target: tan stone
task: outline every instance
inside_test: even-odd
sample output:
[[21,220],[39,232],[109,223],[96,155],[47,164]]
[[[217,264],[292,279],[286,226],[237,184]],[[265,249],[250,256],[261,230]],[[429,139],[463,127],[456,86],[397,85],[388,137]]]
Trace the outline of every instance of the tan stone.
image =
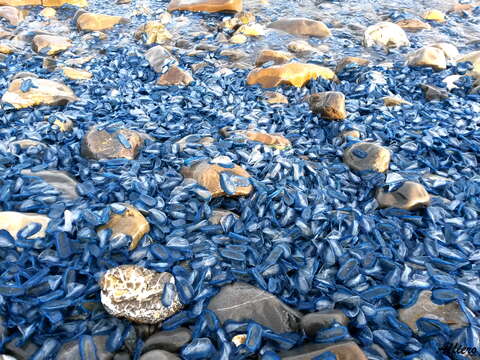
[[175,143],[179,145],[179,150],[182,151],[189,145],[187,144],[200,144],[206,146],[208,146],[214,143],[214,138],[205,136],[201,137],[197,135],[189,135],[184,137]]
[[175,65],[172,65],[167,72],[161,75],[156,84],[161,85],[168,86],[172,85],[179,86],[186,86],[190,84],[193,80],[193,79],[190,73],[181,69]]
[[140,39],[144,33],[145,35],[146,39],[146,44],[155,44],[153,43],[162,44],[171,40],[173,36],[165,27],[161,21],[150,21],[145,24],[139,27],[135,34],[135,38]]
[[82,65],[86,63],[87,63],[93,59],[94,59],[94,56],[92,55],[88,55],[90,56],[87,56],[75,58],[65,60],[65,65],[70,65],[68,66],[75,65]]
[[260,66],[270,61],[272,61],[277,65],[285,64],[286,63],[290,61],[293,57],[292,55],[286,52],[273,50],[269,49],[263,49],[259,54],[256,60],[255,64],[256,66]]
[[26,169],[21,171],[22,174],[32,177],[36,177],[40,178],[47,183],[59,191],[62,197],[66,199],[72,200],[77,198],[80,196],[77,192],[76,187],[78,183],[69,173],[65,171],[55,170],[45,170],[34,172],[30,170]]
[[[16,79],[11,82],[7,91],[2,97],[2,102],[11,104],[17,109],[40,105],[64,105],[69,102],[78,100],[78,99],[69,87],[61,83],[51,80],[35,78],[22,78],[20,79]],[[37,87],[30,88],[27,92],[21,91],[22,82],[29,80]]]
[[301,53],[299,54],[306,53],[317,52],[318,50],[309,44],[307,41],[303,40],[294,40],[290,42],[289,42],[287,46],[288,50],[294,53]]
[[58,119],[56,119],[55,121],[54,119],[53,125],[54,125],[58,126],[60,131],[64,132],[73,130],[74,124],[72,120],[68,119],[67,119],[64,121],[62,121]]
[[399,96],[385,96],[387,97],[383,97],[384,105],[387,106],[395,106],[404,104],[407,105],[412,105],[411,103],[403,99]]
[[127,204],[123,204],[127,209],[121,214],[112,213],[108,222],[97,229],[98,232],[105,229],[111,229],[112,231],[111,240],[123,234],[131,236],[131,242],[128,250],[134,250],[137,246],[142,237],[150,231],[150,225],[143,215],[135,208]]
[[258,24],[259,23],[256,23],[252,24],[246,24],[242,25],[237,29],[236,33],[239,34],[243,34],[247,36],[264,36],[265,34],[265,30],[262,25]]
[[33,213],[24,213],[9,211],[2,211],[0,214],[0,229],[8,231],[13,238],[17,239],[18,232],[28,225],[33,223],[37,223],[41,225],[40,230],[35,234],[30,237],[30,239],[42,238],[46,236],[45,232],[50,221],[51,220],[47,216]]
[[64,5],[65,4],[73,5],[79,7],[86,7],[89,5],[87,0],[42,0],[42,4],[43,6],[52,7],[60,7]]
[[80,15],[77,19],[77,26],[79,30],[88,31],[100,31],[107,30],[112,28],[118,24],[123,24],[128,22],[128,19],[118,16],[113,16],[102,14],[93,13],[85,12]]
[[331,35],[331,33],[327,26],[322,22],[309,19],[305,18],[283,18],[271,23],[268,27],[274,29],[284,31],[291,34],[298,35],[304,35],[318,37],[322,38],[327,37]]
[[77,69],[70,67],[64,67],[62,68],[63,74],[64,76],[70,79],[75,80],[84,80],[91,79],[93,75],[90,72],[85,70]]
[[250,85],[259,84],[264,88],[270,88],[285,84],[300,87],[304,86],[309,81],[320,77],[329,80],[333,80],[335,77],[335,73],[331,70],[325,67],[313,64],[299,63],[294,63],[273,66],[262,69],[255,69],[250,72],[247,78],[247,84]]
[[264,94],[265,97],[268,103],[273,104],[288,104],[288,98],[284,95],[278,92],[268,91],[267,90]]
[[397,22],[395,23],[398,25],[403,29],[410,32],[415,32],[423,30],[429,30],[431,29],[431,25],[420,20],[416,19],[404,19]]
[[223,136],[229,137],[230,136],[234,136],[239,137],[253,141],[259,142],[273,147],[281,150],[286,149],[291,147],[290,141],[281,134],[270,134],[254,130],[240,130],[230,131],[224,128],[222,131]]
[[422,17],[426,20],[428,20],[440,22],[444,22],[445,20],[445,15],[444,13],[440,11],[435,9],[430,9],[432,10],[427,10],[423,15]]
[[11,45],[7,43],[0,43],[0,54],[4,54],[6,55],[11,54],[15,52],[15,50],[12,45]]
[[321,116],[327,119],[334,120],[342,120],[346,118],[347,114],[345,108],[345,97],[343,93],[333,91],[324,92],[313,94],[308,98],[308,102],[310,106],[310,110],[316,114],[321,114]]
[[357,130],[345,130],[340,133],[340,136],[344,138],[349,137],[356,138],[360,138],[361,136],[360,132]]
[[466,62],[471,62],[473,65],[473,70],[466,75],[469,75],[477,78],[480,77],[480,49],[479,51],[475,51],[459,57],[456,60],[457,63]]
[[211,215],[208,220],[211,224],[216,225],[217,225],[221,224],[222,220],[228,216],[232,215],[233,216],[238,220],[239,216],[233,212],[228,210],[220,209],[216,209],[214,210],[213,210]]
[[430,196],[421,184],[409,181],[406,181],[400,188],[392,192],[386,192],[380,188],[377,192],[376,198],[381,208],[388,208],[393,207],[408,210],[415,210],[429,206],[430,200]]
[[247,334],[240,334],[233,336],[233,337],[231,341],[234,345],[238,347],[239,346],[243,344],[245,344],[247,338]]
[[[184,167],[181,169],[181,173],[184,177],[193,179],[202,186],[209,190],[214,198],[228,195],[223,189],[221,185],[220,178],[221,173],[228,173],[244,177],[245,178],[249,178],[250,176],[246,170],[239,166],[234,164],[232,168],[226,168],[215,163],[204,160],[197,162],[188,167]],[[250,194],[254,188],[250,184],[247,186],[236,186],[235,192],[232,196],[245,196]]]
[[408,55],[408,59],[407,64],[410,66],[414,66],[431,67],[436,70],[442,70],[446,69],[446,60],[444,52],[440,49],[435,47],[431,47],[427,46],[415,51]]
[[456,4],[452,6],[452,7],[447,13],[463,12],[467,12],[472,10],[475,6],[475,4]]
[[234,61],[237,60],[239,60],[246,57],[247,55],[246,53],[240,50],[227,49],[221,51],[220,54],[222,56],[228,57],[230,59]]
[[11,6],[15,7],[24,6],[33,6],[42,5],[42,4],[41,0],[0,0],[0,5],[3,6]]
[[243,7],[243,0],[172,0],[169,4],[167,9],[168,11],[183,10],[197,12],[222,12],[227,11],[238,12],[242,11]]
[[46,18],[54,18],[56,15],[56,10],[52,8],[48,7],[41,10],[39,14],[39,15]]
[[359,142],[346,149],[343,155],[343,160],[349,167],[352,171],[358,171],[373,170],[382,173],[388,170],[391,157],[389,150],[377,144],[364,142]]
[[16,26],[20,24],[23,20],[23,16],[22,12],[18,9],[14,7],[10,6],[1,6],[0,9],[0,17],[6,19],[11,25]]
[[57,62],[54,58],[50,57],[44,57],[42,64],[42,68],[46,69],[47,71],[52,72],[56,70],[57,66]]
[[[120,129],[111,134],[104,130],[99,130],[95,127],[93,127],[83,136],[81,147],[81,155],[86,158],[99,160],[104,159],[126,158],[131,160],[136,158],[144,141],[138,132],[126,129]],[[130,148],[125,147],[118,138],[118,135],[123,135],[128,141],[130,145]]]
[[[101,289],[101,301],[106,311],[114,316],[124,318],[137,323],[152,324],[158,324],[183,308],[175,288],[175,279],[170,273],[164,272],[161,273],[150,270],[137,265],[122,265],[115,268],[109,269],[102,277],[98,283]],[[165,285],[169,283],[172,284],[175,294],[172,303],[168,306],[164,306],[162,302],[162,297]]]
[[33,37],[32,44],[32,49],[38,53],[43,53],[42,50],[44,49],[48,49],[47,55],[55,55],[68,49],[72,46],[72,42],[68,38],[60,36],[48,35],[37,35]]
[[355,64],[359,66],[368,66],[370,62],[368,59],[365,59],[357,57],[347,57],[343,58],[337,63],[335,71],[337,74],[341,72],[350,64]]
[[453,329],[457,329],[468,325],[467,320],[456,301],[454,301],[444,305],[437,305],[431,301],[431,291],[427,290],[423,290],[419,295],[417,302],[412,306],[407,308],[403,308],[398,311],[400,320],[408,325],[413,331],[418,332],[416,321],[423,317],[440,321],[448,325]]
[[458,57],[459,56],[459,52],[456,46],[452,44],[444,42],[440,42],[431,45],[429,46],[441,49],[444,53],[445,57],[448,59],[453,59]]
[[245,43],[248,39],[247,38],[244,34],[239,34],[235,33],[229,40],[230,43],[237,44],[241,44]]
[[405,32],[399,25],[389,22],[381,22],[374,25],[368,27],[365,31],[363,39],[363,45],[366,47],[371,47],[375,45],[382,46],[388,48],[392,48],[405,46],[409,46],[410,43]]

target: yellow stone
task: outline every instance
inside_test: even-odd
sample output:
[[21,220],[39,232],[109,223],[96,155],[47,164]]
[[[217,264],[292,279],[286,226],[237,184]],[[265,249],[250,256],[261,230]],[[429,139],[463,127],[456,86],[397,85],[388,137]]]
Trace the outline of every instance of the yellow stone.
[[63,72],[63,75],[68,78],[74,80],[84,80],[92,78],[93,74],[88,71],[80,69],[76,69],[71,67],[64,67],[62,68]]
[[173,38],[172,34],[165,28],[164,24],[160,21],[149,21],[138,29],[135,35],[137,39],[141,38],[142,34],[146,34],[147,39],[146,40],[146,44],[155,44],[153,43],[161,44],[165,43]]
[[246,42],[247,41],[247,37],[245,35],[236,33],[230,38],[230,42],[236,44],[242,44]]
[[128,22],[128,20],[122,17],[118,16],[112,16],[103,14],[91,13],[86,12],[80,15],[77,20],[77,26],[80,30],[89,31],[101,31],[109,29],[118,24]]
[[10,54],[14,52],[14,51],[13,47],[7,44],[0,44],[0,53],[3,54]]
[[42,5],[44,6],[55,7],[59,7],[65,4],[68,4],[73,5],[79,7],[86,7],[89,5],[87,0],[42,0]]
[[60,131],[64,132],[69,131],[71,131],[73,128],[74,124],[72,120],[68,119],[64,122],[58,119],[57,119],[52,123],[55,125],[59,127]]
[[110,220],[106,224],[99,227],[96,231],[100,231],[107,228],[112,230],[112,234],[111,239],[112,239],[122,234],[128,235],[132,238],[129,250],[134,250],[143,236],[150,231],[150,226],[148,222],[142,214],[137,209],[130,205],[126,204],[121,204],[127,207],[123,214],[112,213]]
[[66,50],[72,46],[72,42],[68,38],[60,36],[50,35],[37,35],[33,37],[32,44],[33,49],[37,52],[41,53],[43,49],[48,49],[47,55],[55,55]]
[[329,80],[335,79],[335,73],[330,69],[319,65],[294,62],[282,65],[271,66],[271,67],[260,69],[255,69],[250,72],[247,78],[247,84],[250,85],[259,84],[264,88],[270,88],[285,84],[292,85],[298,87],[302,87],[309,81],[313,79],[322,78]]
[[48,8],[44,8],[39,14],[41,16],[47,18],[52,18],[56,16],[56,10],[50,7],[46,7]]
[[259,24],[255,23],[256,24],[245,24],[241,26],[240,27],[236,32],[238,34],[243,34],[249,36],[261,36],[265,35],[265,31],[263,27]]
[[232,339],[232,341],[237,347],[243,344],[245,344],[247,337],[247,335],[245,334],[237,334],[239,335],[235,335]]
[[430,20],[434,21],[443,22],[445,21],[445,15],[444,13],[440,11],[435,9],[432,9],[427,11],[423,14],[423,18],[426,20]]

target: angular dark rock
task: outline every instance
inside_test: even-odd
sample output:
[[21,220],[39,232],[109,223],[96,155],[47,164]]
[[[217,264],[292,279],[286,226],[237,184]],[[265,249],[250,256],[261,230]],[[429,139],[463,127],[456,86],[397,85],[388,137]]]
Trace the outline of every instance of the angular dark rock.
[[318,330],[330,327],[334,322],[336,322],[344,326],[348,325],[349,320],[341,310],[327,310],[306,314],[301,320],[301,325],[306,334],[310,337],[314,337]]
[[320,355],[329,351],[336,355],[337,360],[367,360],[367,357],[355,342],[351,341],[341,342],[333,344],[308,344],[295,348],[291,350],[282,352],[279,354],[282,360],[310,360]]
[[253,320],[279,333],[290,332],[298,330],[301,318],[301,314],[297,311],[289,307],[273,295],[260,289],[246,283],[241,282],[237,282],[232,284],[224,286],[218,294],[212,298],[207,309],[214,311],[222,323],[227,320],[244,321]]
[[148,338],[145,342],[143,347],[142,352],[146,353],[155,350],[163,350],[168,351],[174,353],[178,352],[180,348],[190,341],[192,337],[190,329],[184,328],[179,328],[169,331],[160,331],[154,334]]

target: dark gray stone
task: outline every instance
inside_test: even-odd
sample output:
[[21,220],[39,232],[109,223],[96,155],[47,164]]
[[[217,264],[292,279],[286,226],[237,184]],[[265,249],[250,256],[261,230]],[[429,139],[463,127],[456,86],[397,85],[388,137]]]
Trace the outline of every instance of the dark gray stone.
[[326,352],[330,351],[336,355],[337,360],[367,360],[367,357],[355,342],[351,341],[346,341],[333,344],[307,344],[288,351],[281,352],[279,355],[282,360],[310,360]]
[[[80,354],[79,348],[79,344],[77,340],[63,344],[62,346],[57,354],[56,360],[82,360]],[[108,337],[105,335],[93,336],[96,349],[98,360],[113,360],[113,353],[108,352],[106,349],[106,344]]]
[[180,348],[191,340],[191,330],[184,328],[180,328],[170,331],[161,331],[156,333],[151,336],[145,341],[144,346],[142,352],[145,353],[156,349],[165,350],[173,353],[177,352]]
[[435,86],[423,84],[421,86],[424,92],[425,98],[429,101],[437,101],[446,99],[450,96],[447,90]]
[[341,310],[327,310],[325,311],[317,312],[308,314],[303,317],[301,321],[301,325],[306,334],[310,337],[314,337],[318,330],[330,327],[334,322],[336,322],[344,326],[347,326],[349,320]]
[[301,317],[300,313],[286,305],[273,295],[260,289],[245,283],[237,282],[230,285],[224,286],[218,294],[211,299],[208,308],[216,313],[219,319],[222,323],[228,320],[242,321],[253,320],[279,333],[290,332],[298,330]]
[[121,352],[116,354],[115,355],[113,359],[114,360],[131,360],[131,355],[125,352]]
[[71,177],[69,173],[65,171],[55,170],[48,170],[33,172],[27,169],[21,171],[22,174],[27,176],[38,177],[42,179],[49,184],[55,188],[61,193],[64,198],[69,199],[75,199],[79,197],[79,195],[77,192],[76,187],[78,183],[76,180]]
[[38,346],[31,342],[27,342],[24,346],[17,346],[16,343],[21,339],[18,337],[12,340],[5,345],[5,352],[19,360],[29,360],[38,349]]
[[144,354],[140,357],[140,360],[180,360],[180,357],[177,356],[169,352],[161,350],[154,350]]

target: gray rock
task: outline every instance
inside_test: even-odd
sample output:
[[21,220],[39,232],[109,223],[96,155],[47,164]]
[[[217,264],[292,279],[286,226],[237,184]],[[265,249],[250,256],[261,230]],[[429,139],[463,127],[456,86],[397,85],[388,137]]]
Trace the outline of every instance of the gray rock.
[[346,341],[333,344],[308,344],[295,348],[291,350],[282,352],[279,354],[282,360],[310,360],[317,356],[318,356],[329,351],[336,355],[337,360],[367,360],[367,357],[355,342],[351,341]]
[[173,353],[178,352],[180,348],[191,340],[191,331],[186,328],[179,328],[174,330],[168,331],[161,331],[154,334],[147,339],[144,344],[142,352],[145,353],[157,349],[161,350],[165,350]]
[[169,352],[161,350],[154,350],[147,353],[146,353],[140,357],[140,360],[180,360],[180,357],[177,356]]
[[447,90],[431,85],[423,84],[422,83],[421,87],[424,92],[425,98],[429,101],[438,101],[446,99],[450,96]]
[[216,313],[219,319],[222,323],[228,320],[242,321],[253,320],[280,333],[296,331],[298,330],[301,317],[300,313],[286,305],[273,295],[260,289],[246,283],[238,282],[223,287],[219,293],[213,297],[209,304],[208,308]]
[[162,68],[167,62],[171,61],[175,64],[178,63],[169,51],[162,46],[158,45],[149,49],[145,54],[145,57],[149,63],[152,68],[157,72],[161,72]]
[[371,170],[383,173],[388,169],[391,157],[389,150],[377,144],[364,142],[359,142],[346,149],[343,156],[343,161],[349,166],[351,170],[358,171]]
[[[71,341],[62,345],[57,354],[56,360],[82,360],[80,355],[79,344],[77,340]],[[96,353],[99,360],[113,360],[113,353],[108,352],[106,349],[106,343],[109,336],[103,335],[93,336],[94,341],[96,348]]]
[[22,346],[17,346],[16,343],[21,339],[17,337],[5,344],[5,350],[17,359],[20,360],[29,360],[38,349],[38,346],[33,343],[29,341],[24,345]]
[[217,209],[213,210],[211,215],[208,220],[209,220],[209,222],[215,225],[217,225],[221,224],[222,219],[230,215],[234,216],[236,220],[237,218],[238,220],[239,216],[233,212],[228,210],[222,209]]
[[20,172],[25,175],[34,177],[38,177],[42,179],[49,184],[55,188],[62,194],[64,198],[69,199],[74,199],[79,197],[79,194],[77,192],[76,187],[78,183],[76,180],[71,177],[69,173],[65,171],[53,170],[48,170],[33,172],[29,169],[25,169]]
[[345,314],[340,310],[326,310],[323,311],[312,313],[305,315],[301,320],[301,325],[306,334],[310,337],[314,337],[318,330],[330,327],[334,322],[336,322],[346,327],[349,321]]
[[121,353],[116,353],[113,359],[114,360],[131,360],[131,355],[129,353],[123,352],[119,352]]
[[308,98],[310,109],[313,113],[320,114],[324,118],[332,120],[341,120],[345,119],[347,115],[345,107],[345,97],[343,93],[334,91],[329,91],[313,94]]

